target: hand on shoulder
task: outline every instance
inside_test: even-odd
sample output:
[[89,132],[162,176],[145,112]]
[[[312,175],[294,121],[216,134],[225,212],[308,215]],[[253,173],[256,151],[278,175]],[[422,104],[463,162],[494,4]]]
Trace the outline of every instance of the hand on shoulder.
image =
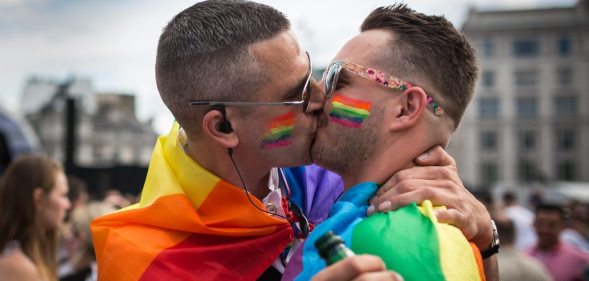
[[372,206],[369,210],[369,214],[375,211],[384,212],[397,209],[413,202],[420,203],[427,199],[437,206],[446,206],[446,210],[436,210],[436,216],[439,221],[450,224],[460,229],[466,238],[477,245],[481,249],[487,248],[493,238],[490,214],[483,204],[466,189],[459,176],[454,159],[445,151],[441,147],[437,146],[415,160],[417,166],[412,167],[398,172],[380,187],[376,195],[370,202]]

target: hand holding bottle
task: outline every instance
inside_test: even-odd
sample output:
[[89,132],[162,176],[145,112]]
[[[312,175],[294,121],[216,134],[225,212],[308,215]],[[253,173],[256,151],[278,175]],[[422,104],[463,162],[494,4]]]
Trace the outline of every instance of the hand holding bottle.
[[346,247],[341,238],[330,231],[318,239],[315,244],[320,256],[325,260],[328,266],[313,277],[312,281],[369,280],[380,280],[403,281],[402,277],[394,271],[388,271],[383,261],[379,257],[370,255],[360,255],[356,256],[350,249]]

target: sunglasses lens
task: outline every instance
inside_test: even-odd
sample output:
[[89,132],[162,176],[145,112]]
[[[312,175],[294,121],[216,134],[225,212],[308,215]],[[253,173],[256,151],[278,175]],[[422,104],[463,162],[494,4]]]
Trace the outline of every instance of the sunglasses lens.
[[299,235],[300,237],[305,238],[307,237],[310,231],[310,228],[308,220],[305,216],[300,208],[295,204],[291,202],[289,202],[289,209],[297,219]]
[[328,99],[332,95],[335,88],[335,84],[337,81],[338,68],[336,63],[330,65],[326,72],[324,79],[325,83],[325,94]]

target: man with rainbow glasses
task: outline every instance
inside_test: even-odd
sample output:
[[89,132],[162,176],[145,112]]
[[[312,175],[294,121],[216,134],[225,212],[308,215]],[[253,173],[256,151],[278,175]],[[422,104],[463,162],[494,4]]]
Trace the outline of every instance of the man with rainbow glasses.
[[[342,190],[341,179],[314,166],[281,170],[274,167],[294,167],[311,163],[310,151],[317,125],[317,117],[325,101],[323,90],[311,77],[311,58],[299,46],[284,15],[269,6],[241,0],[212,0],[199,2],[176,15],[163,30],[159,41],[156,62],[156,79],[160,96],[176,120],[169,134],[158,138],[139,203],[95,220],[91,225],[97,258],[99,280],[278,280],[298,238],[306,237],[312,228],[307,222],[317,223],[326,218],[328,210]],[[474,237],[488,237],[487,213],[469,193],[458,193],[440,201],[454,211],[451,221],[463,226],[465,221],[474,220],[474,228],[460,228]],[[464,190],[448,155],[434,149],[423,165],[441,165],[438,169],[448,172],[436,176],[432,182],[447,183],[429,187],[431,194],[445,194],[450,190]],[[373,257],[360,256],[343,263],[356,265],[343,280],[364,274],[383,276],[391,281],[399,279],[379,266],[380,260]],[[386,197],[393,202],[404,200],[421,201],[423,195],[406,192]],[[416,180],[429,178],[427,170],[409,169]],[[415,180],[393,181],[390,186],[407,184]],[[483,218],[474,216],[472,210],[483,214]],[[335,276],[327,271],[326,276]]]
[[[414,11],[401,4],[377,8],[363,22],[360,33],[345,44],[325,73],[322,81],[327,99],[321,116],[312,150],[312,157],[317,164],[341,175],[344,181],[344,193],[330,210],[329,218],[317,226],[288,265],[283,280],[290,280],[297,274],[296,280],[308,280],[326,267],[316,248],[315,242],[328,231],[338,234],[355,253],[376,255],[382,258],[388,269],[395,270],[406,280],[486,280],[482,258],[487,259],[489,278],[495,278],[498,241],[489,237],[482,239],[467,237],[457,228],[446,223],[448,212],[435,196],[426,196],[424,201],[417,201],[394,211],[367,216],[377,208],[388,209],[392,203],[384,196],[390,192],[404,192],[394,188],[402,188],[409,193],[427,192],[423,187],[433,184],[426,177],[412,185],[392,188],[383,185],[391,175],[415,166],[414,159],[431,147],[445,147],[456,129],[473,94],[478,71],[474,51],[465,37],[443,17],[425,15]],[[412,175],[404,172],[404,178]]]

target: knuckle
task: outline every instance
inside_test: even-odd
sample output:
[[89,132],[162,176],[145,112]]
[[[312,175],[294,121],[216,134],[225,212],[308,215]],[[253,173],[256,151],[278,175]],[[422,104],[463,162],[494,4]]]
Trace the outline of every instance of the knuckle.
[[438,170],[437,173],[440,177],[444,179],[449,180],[453,178],[453,171],[452,171],[446,167],[438,167],[437,170]]
[[410,173],[406,170],[403,170],[396,173],[395,176],[398,182],[401,182],[410,179],[409,174]]
[[349,259],[348,265],[352,272],[358,273],[362,272],[363,264],[360,260],[360,258],[351,258],[353,259]]
[[403,181],[398,184],[398,189],[403,193],[407,193],[412,191],[415,190],[415,186],[409,181]]
[[422,194],[422,198],[425,199],[431,200],[435,199],[435,193],[432,188],[430,188],[424,187],[420,189],[420,193]]

